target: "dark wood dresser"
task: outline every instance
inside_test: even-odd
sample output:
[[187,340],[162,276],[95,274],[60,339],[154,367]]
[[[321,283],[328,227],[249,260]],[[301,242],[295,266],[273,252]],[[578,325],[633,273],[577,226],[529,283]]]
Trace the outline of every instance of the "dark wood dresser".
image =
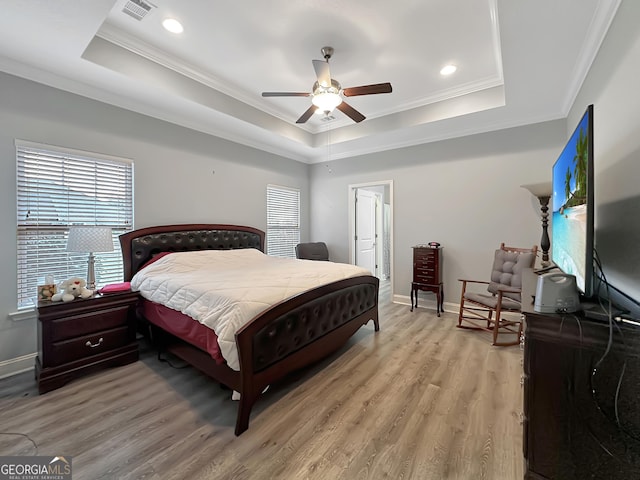
[[413,279],[411,285],[411,311],[418,306],[418,291],[434,292],[436,296],[436,307],[437,315],[440,316],[444,300],[444,296],[442,278],[442,247],[432,247],[420,245],[413,247]]
[[43,393],[58,388],[74,378],[106,367],[122,365],[136,361],[138,357],[138,347],[136,339],[136,307],[138,300],[138,292],[124,292],[97,296],[86,299],[77,299],[70,302],[40,302],[38,306],[38,341],[39,351],[36,360],[35,371],[39,392]]
[[523,313],[526,324],[524,338],[524,367],[523,444],[526,479],[621,479],[640,478],[640,409],[637,402],[640,397],[640,327],[619,322],[614,325],[571,314],[541,314],[533,311],[533,305],[523,303]]

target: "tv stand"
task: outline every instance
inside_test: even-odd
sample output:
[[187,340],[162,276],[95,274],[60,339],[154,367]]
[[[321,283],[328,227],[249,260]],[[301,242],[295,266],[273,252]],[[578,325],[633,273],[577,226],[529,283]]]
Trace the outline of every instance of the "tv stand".
[[596,302],[581,302],[580,306],[582,315],[588,319],[609,323],[610,318],[614,321],[619,321],[621,314],[627,313],[611,305],[611,316],[607,305],[601,305]]
[[[534,312],[532,303],[524,302],[522,308],[525,321],[524,346],[524,376],[523,446],[526,479],[580,479],[593,478],[610,480],[640,478],[640,411],[636,405],[640,392],[640,327],[617,321],[614,329],[610,327],[609,322],[593,321],[580,312],[573,314],[544,314]],[[523,274],[523,298],[530,298],[524,293],[531,288]]]

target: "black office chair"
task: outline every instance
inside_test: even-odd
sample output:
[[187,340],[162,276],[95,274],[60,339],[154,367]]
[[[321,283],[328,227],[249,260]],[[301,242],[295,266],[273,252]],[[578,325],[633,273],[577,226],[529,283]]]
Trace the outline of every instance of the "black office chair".
[[329,255],[327,247],[324,242],[311,242],[309,243],[301,243],[295,246],[295,250],[296,254],[296,258],[301,259],[315,260],[322,261],[329,261]]

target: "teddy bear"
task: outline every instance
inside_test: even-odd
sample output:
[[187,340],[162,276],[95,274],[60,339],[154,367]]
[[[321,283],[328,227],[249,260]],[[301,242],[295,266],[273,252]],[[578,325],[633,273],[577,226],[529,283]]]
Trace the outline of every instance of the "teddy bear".
[[52,302],[59,301],[68,302],[73,300],[76,298],[89,298],[94,294],[93,290],[87,289],[85,280],[78,277],[74,277],[61,282],[58,287],[60,291],[51,297]]

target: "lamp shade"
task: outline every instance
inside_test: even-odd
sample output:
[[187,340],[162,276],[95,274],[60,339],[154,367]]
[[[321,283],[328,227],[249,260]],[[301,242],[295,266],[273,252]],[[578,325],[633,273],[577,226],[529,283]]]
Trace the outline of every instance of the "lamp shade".
[[541,183],[531,184],[525,185],[521,185],[521,187],[526,189],[533,195],[538,198],[543,197],[550,197],[552,193],[552,186],[551,182],[543,182]]
[[104,252],[108,252],[113,251],[113,241],[111,228],[100,226],[70,226],[67,242],[67,251],[83,253]]

